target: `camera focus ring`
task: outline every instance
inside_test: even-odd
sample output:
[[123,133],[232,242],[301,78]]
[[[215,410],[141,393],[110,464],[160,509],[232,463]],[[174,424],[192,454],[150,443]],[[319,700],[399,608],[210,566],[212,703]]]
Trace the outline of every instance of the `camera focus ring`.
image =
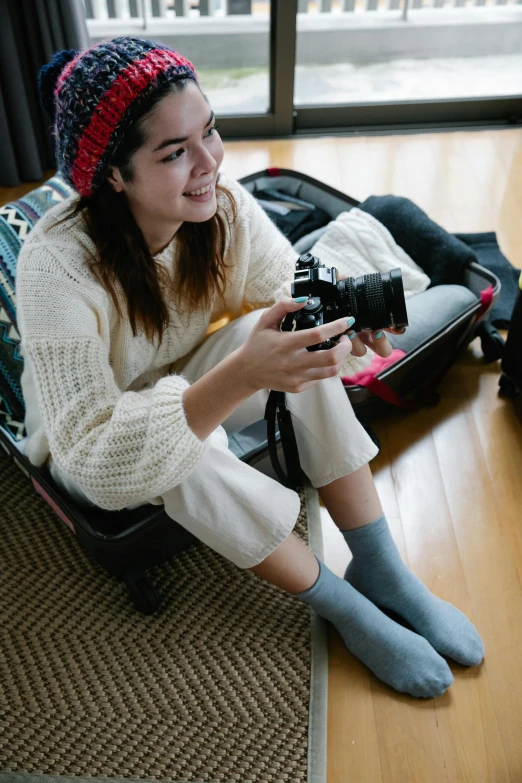
[[[386,322],[387,312],[387,308],[383,289],[382,276],[380,273],[369,273],[364,276],[364,285],[358,288],[357,292],[359,301],[359,308],[361,312],[361,316],[363,320],[374,321],[382,323]],[[364,303],[360,301],[363,299]]]
[[385,304],[385,300],[383,291],[382,280],[380,273],[371,273],[366,276],[366,283],[365,292],[368,304],[368,309],[371,311],[380,310],[384,310],[386,306]]

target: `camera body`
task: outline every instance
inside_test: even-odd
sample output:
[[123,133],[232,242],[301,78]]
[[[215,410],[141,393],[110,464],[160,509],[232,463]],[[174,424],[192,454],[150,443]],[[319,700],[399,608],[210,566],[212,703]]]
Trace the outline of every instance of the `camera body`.
[[[310,328],[332,322],[338,319],[351,316],[355,318],[353,330],[369,329],[373,330],[394,326],[399,328],[408,325],[401,270],[396,268],[387,273],[370,273],[357,278],[350,277],[339,282],[336,268],[323,266],[318,258],[310,253],[304,253],[297,259],[294,280],[291,287],[292,297],[308,296],[308,302],[302,309],[286,315],[281,324],[281,331],[293,331]],[[317,345],[307,347],[309,351],[326,350],[339,343],[340,334]]]

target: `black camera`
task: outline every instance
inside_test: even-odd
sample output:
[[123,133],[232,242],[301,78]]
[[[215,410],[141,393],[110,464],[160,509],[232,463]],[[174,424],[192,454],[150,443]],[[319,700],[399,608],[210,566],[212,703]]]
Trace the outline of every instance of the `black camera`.
[[[294,331],[313,327],[332,322],[343,317],[355,317],[355,322],[352,327],[356,332],[365,329],[375,330],[393,326],[400,328],[408,325],[401,270],[397,267],[386,273],[369,273],[356,278],[350,277],[338,282],[336,267],[329,268],[320,263],[320,259],[309,253],[299,256],[296,262],[296,269],[291,289],[292,297],[309,296],[308,302],[302,309],[286,315],[281,324],[281,331]],[[338,344],[340,334],[319,344],[307,347],[309,351],[328,349]]]

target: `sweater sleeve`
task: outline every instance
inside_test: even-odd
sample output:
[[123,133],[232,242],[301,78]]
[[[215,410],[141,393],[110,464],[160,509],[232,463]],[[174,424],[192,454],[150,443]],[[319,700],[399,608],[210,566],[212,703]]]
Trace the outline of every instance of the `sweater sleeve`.
[[[56,463],[95,505],[108,510],[115,510],[156,497],[177,485],[192,472],[207,450],[208,442],[199,440],[188,425],[183,408],[183,392],[190,384],[182,375],[170,375],[159,379],[153,387],[136,392],[120,390],[109,362],[108,312],[106,302],[97,291],[67,275],[55,261],[56,273],[49,272],[49,258],[44,272],[41,264],[19,263],[16,285],[17,311],[24,355],[29,356],[33,366],[37,399],[50,450]],[[38,249],[39,259],[51,250]]]
[[289,241],[271,220],[256,200],[246,189],[242,188],[245,201],[243,206],[245,218],[248,222],[250,241],[250,254],[243,303],[253,309],[268,308],[285,295],[291,297],[291,284],[294,279],[295,265],[298,255]]

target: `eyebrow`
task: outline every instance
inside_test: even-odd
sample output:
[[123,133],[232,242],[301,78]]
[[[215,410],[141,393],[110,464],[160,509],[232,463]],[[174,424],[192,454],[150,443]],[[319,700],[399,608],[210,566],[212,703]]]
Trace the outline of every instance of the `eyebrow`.
[[[161,142],[152,152],[156,152],[170,145],[178,144],[187,141],[189,137],[179,137],[181,138],[167,139]],[[205,128],[209,126],[213,120],[215,115],[213,110],[211,110],[210,116],[205,126]]]

